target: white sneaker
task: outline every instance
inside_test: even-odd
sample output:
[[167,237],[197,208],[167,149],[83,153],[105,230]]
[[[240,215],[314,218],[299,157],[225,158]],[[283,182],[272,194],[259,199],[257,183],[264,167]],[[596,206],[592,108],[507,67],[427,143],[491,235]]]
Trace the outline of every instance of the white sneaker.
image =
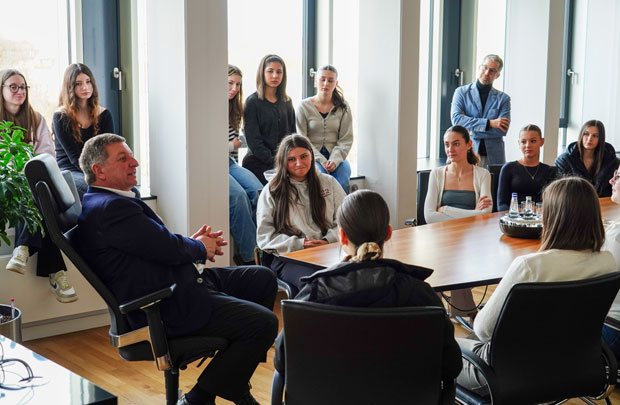
[[66,276],[66,272],[62,270],[55,273],[49,274],[49,280],[50,286],[52,290],[55,294],[58,301],[62,303],[67,303],[75,301],[78,299],[77,295],[74,289],[70,284]]
[[7,270],[16,272],[20,274],[24,274],[28,262],[29,256],[29,250],[28,246],[21,245],[15,248],[9,261],[6,267]]

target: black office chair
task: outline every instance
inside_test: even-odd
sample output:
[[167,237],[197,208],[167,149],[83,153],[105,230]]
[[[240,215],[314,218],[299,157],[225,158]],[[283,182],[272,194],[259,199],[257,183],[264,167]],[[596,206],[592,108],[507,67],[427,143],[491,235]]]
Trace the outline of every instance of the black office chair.
[[410,218],[405,220],[404,225],[407,226],[415,226],[422,225],[426,224],[424,213],[424,205],[427,193],[429,181],[431,170],[423,170],[418,172],[417,204],[417,218]]
[[493,207],[492,212],[498,212],[497,197],[498,185],[499,181],[499,177],[503,164],[489,164],[488,169],[491,174],[491,191],[493,203]]
[[[290,300],[283,300],[282,304],[283,322],[285,332],[284,341],[286,349],[285,362],[285,378],[275,370],[272,388],[272,405],[281,405],[284,388],[287,405],[372,404],[403,404],[407,403],[438,404],[442,400],[441,379],[445,311],[438,307],[353,308]],[[449,402],[454,403],[454,391],[447,387]]]
[[515,285],[511,290],[504,304],[491,339],[490,355],[488,364],[471,351],[462,348],[463,358],[471,362],[485,377],[490,389],[490,397],[481,397],[457,384],[457,402],[461,404],[526,404],[561,401],[567,398],[581,397],[587,403],[587,397],[595,397],[610,403],[607,397],[614,388],[617,374],[617,363],[615,357],[601,339],[601,332],[604,320],[614,298],[620,287],[620,271],[595,278],[568,282],[524,283]]
[[[25,173],[34,196],[41,211],[51,239],[66,255],[107,304],[111,319],[109,335],[111,344],[118,348],[120,356],[127,361],[155,361],[159,370],[164,371],[167,404],[174,405],[178,399],[179,369],[185,369],[189,363],[199,359],[205,359],[214,355],[217,350],[224,350],[227,346],[227,340],[220,338],[199,336],[167,339],[165,332],[165,326],[161,320],[159,309],[159,302],[174,293],[175,285],[166,288],[130,302],[120,305],[113,294],[74,248],[73,240],[77,226],[77,220],[81,212],[81,205],[73,179],[69,172],[61,173],[54,158],[46,154],[42,154],[29,161],[25,168]],[[137,330],[131,330],[125,314],[138,309],[144,310],[148,321],[148,326]]]

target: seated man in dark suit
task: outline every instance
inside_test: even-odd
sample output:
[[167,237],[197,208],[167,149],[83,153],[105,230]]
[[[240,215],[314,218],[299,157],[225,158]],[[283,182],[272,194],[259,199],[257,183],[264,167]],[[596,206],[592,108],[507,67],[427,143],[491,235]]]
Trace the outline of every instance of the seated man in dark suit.
[[[224,268],[204,268],[202,275],[197,271],[207,259],[214,262],[216,255],[223,255],[221,248],[226,244],[219,232],[211,233],[211,229],[205,225],[190,238],[171,233],[153,211],[130,191],[136,184],[136,168],[138,164],[124,138],[111,134],[103,134],[86,141],[79,161],[89,188],[83,199],[83,210],[78,222],[78,249],[121,303],[129,301],[175,283],[177,287],[172,296],[161,302],[161,314],[168,336],[202,335],[227,338],[229,342],[228,348],[218,353],[201,374],[195,386],[177,404],[215,404],[215,396],[219,396],[239,404],[258,404],[249,391],[248,381],[259,363],[266,360],[266,352],[272,344],[277,333],[278,321],[272,310],[278,286],[272,271],[260,266]],[[135,311],[128,317],[131,327],[138,328],[147,325],[142,311]]]

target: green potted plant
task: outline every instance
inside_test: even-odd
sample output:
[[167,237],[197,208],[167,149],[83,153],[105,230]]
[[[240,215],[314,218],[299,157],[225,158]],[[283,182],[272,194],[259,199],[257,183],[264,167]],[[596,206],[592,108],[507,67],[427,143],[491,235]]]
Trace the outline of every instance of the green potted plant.
[[19,220],[23,220],[31,232],[36,232],[37,228],[42,229],[42,217],[36,205],[23,170],[25,165],[34,155],[33,147],[22,141],[24,129],[16,126],[12,122],[0,121],[0,245],[4,243],[11,245],[7,233],[7,229],[14,227]]

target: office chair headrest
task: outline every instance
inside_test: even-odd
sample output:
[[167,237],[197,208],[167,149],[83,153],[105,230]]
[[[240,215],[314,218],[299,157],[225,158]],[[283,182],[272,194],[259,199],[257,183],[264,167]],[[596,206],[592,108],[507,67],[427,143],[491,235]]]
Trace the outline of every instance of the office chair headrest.
[[67,182],[61,172],[55,159],[51,156],[47,154],[41,154],[30,160],[26,165],[25,172],[31,187],[33,189],[39,181],[43,181],[49,185],[55,200],[59,205],[59,207],[63,212],[73,206],[76,200]]

